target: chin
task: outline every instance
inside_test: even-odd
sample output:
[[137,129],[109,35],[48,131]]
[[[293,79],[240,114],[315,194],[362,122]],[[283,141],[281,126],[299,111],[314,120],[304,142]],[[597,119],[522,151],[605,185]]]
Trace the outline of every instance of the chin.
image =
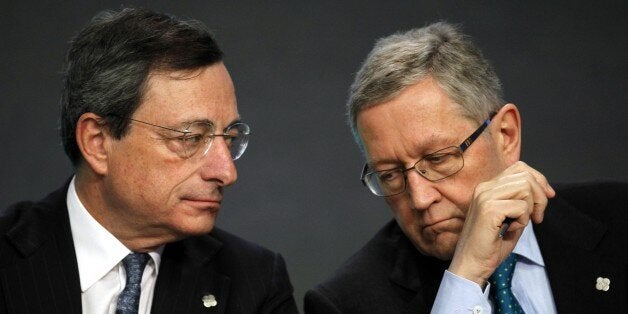
[[210,233],[213,229],[215,225],[215,217],[202,217],[188,218],[183,220],[178,223],[173,224],[172,228],[178,235],[179,233],[179,238],[183,238],[191,236],[197,236],[206,234]]
[[458,239],[458,234],[451,233],[447,232],[448,233],[442,233],[437,235],[435,239],[426,244],[424,243],[415,243],[415,245],[419,251],[426,255],[435,257],[441,260],[446,261],[451,260],[453,256]]

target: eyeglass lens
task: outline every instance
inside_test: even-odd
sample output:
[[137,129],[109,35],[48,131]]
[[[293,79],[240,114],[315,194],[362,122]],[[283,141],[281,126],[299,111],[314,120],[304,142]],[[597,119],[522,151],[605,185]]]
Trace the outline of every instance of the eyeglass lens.
[[250,133],[250,129],[248,125],[244,123],[235,123],[227,128],[225,132],[225,139],[228,143],[233,160],[236,160],[240,158],[246,149],[248,145],[248,137]]
[[228,127],[223,134],[214,134],[214,124],[203,122],[195,122],[186,129],[186,134],[182,136],[179,140],[174,142],[173,151],[178,152],[182,157],[189,158],[199,153],[203,156],[208,152],[214,137],[219,136],[223,137],[229,148],[232,159],[236,160],[242,156],[248,144],[248,136],[250,132],[250,128],[247,124],[239,122]]
[[461,148],[452,146],[427,155],[417,162],[413,167],[404,170],[398,169],[387,170],[367,173],[364,177],[365,183],[374,194],[381,196],[389,196],[401,193],[405,190],[407,184],[404,172],[414,169],[422,176],[431,181],[438,181],[457,173],[464,165]]

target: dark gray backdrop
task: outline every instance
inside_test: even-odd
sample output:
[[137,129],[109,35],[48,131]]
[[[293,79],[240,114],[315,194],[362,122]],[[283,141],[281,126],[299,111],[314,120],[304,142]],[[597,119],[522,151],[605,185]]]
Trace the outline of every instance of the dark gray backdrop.
[[524,131],[523,159],[545,173],[551,181],[576,181],[605,179],[628,180],[627,152],[628,134],[625,125],[628,115],[626,92],[628,11],[623,1],[552,4],[532,4],[528,2],[468,3],[450,1],[344,2],[283,1],[270,3],[217,1],[193,2],[170,1],[128,2],[111,1],[64,3],[4,0],[0,8],[1,37],[0,106],[0,209],[21,199],[38,199],[61,184],[72,172],[59,142],[57,127],[61,63],[68,41],[98,10],[126,5],[145,6],[177,15],[199,19],[213,29],[226,54],[226,63],[235,82],[241,115],[253,126],[254,136],[245,157],[238,162],[239,182],[229,190],[218,222],[219,226],[282,253],[286,259],[299,305],[306,289],[323,279],[373,234],[391,216],[382,200],[371,196],[361,185],[358,179],[363,161],[345,124],[344,103],[353,74],[377,38],[439,20],[461,23],[493,63],[504,84],[506,99],[517,104],[522,112]]

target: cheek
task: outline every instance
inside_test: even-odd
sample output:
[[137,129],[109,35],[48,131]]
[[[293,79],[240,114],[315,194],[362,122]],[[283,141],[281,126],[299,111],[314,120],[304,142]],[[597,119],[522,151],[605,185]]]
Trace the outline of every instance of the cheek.
[[446,180],[439,183],[440,187],[440,191],[444,198],[448,200],[461,210],[466,214],[471,203],[476,186],[481,183],[488,181],[495,177],[499,172],[498,167],[491,167],[487,165],[496,165],[490,163],[490,160],[482,160],[482,167],[465,166],[462,171]]
[[135,187],[141,188],[141,192],[148,202],[158,202],[163,205],[173,205],[174,198],[177,194],[177,188],[189,177],[189,173],[179,164],[163,162],[149,162],[147,161],[140,166],[136,166],[133,170],[136,174],[133,183]]
[[404,207],[408,207],[403,205],[403,200],[399,197],[392,197],[394,198],[388,197],[384,198],[387,204],[393,213],[395,217],[397,216],[401,213],[408,210],[408,209],[404,210]]
[[420,218],[417,211],[414,210],[409,202],[408,198],[401,195],[396,197],[390,198],[385,198],[386,202],[390,209],[393,214],[394,218],[401,227],[405,230],[409,231],[414,229],[417,225]]
[[462,172],[457,175],[449,178],[444,181],[439,182],[440,186],[439,190],[443,198],[443,202],[450,202],[450,206],[455,208],[466,215],[471,202],[477,181],[473,174],[465,175]]
[[111,169],[110,177],[115,180],[116,188],[122,193],[127,193],[131,195],[137,200],[141,199],[144,204],[154,204],[153,207],[159,204],[163,206],[172,202],[171,197],[176,188],[186,177],[183,164],[179,158],[174,158],[161,156],[156,152],[136,147],[134,150],[128,150],[123,154],[119,154],[114,158]]

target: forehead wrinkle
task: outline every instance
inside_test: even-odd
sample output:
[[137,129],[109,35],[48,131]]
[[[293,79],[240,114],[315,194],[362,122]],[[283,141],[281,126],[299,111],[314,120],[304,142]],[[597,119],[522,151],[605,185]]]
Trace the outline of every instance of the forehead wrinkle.
[[[365,136],[370,139],[367,146],[375,148],[369,152],[368,147],[365,147],[366,151],[367,164],[371,166],[382,164],[399,164],[399,145],[389,146],[391,141],[387,140],[390,138],[401,138],[403,143],[407,142],[408,132],[405,132],[405,128],[387,128],[382,132],[369,127],[366,125],[360,125],[360,130],[363,141]],[[385,123],[395,119],[394,118],[392,113],[389,109],[379,114],[378,122]],[[374,151],[379,156],[373,156]]]
[[418,139],[410,139],[406,141],[405,150],[409,159],[405,162],[401,161],[409,167],[410,166],[427,155],[444,148],[456,144],[452,144],[456,139],[450,135],[438,132],[433,132],[426,137],[421,137]]
[[362,138],[367,138],[371,145],[366,145],[368,165],[377,166],[394,165],[407,168],[417,161],[429,154],[447,147],[459,145],[467,135],[465,129],[474,125],[473,121],[464,115],[460,105],[448,97],[440,87],[430,80],[424,80],[414,85],[408,87],[393,99],[375,105],[364,109],[355,117],[359,133],[366,132]]
[[429,154],[440,149],[451,146],[456,145],[457,136],[454,136],[450,134],[436,133],[432,133],[429,138],[420,146],[424,148],[418,151],[424,155]]
[[424,157],[424,156],[446,147],[458,145],[456,144],[457,137],[451,136],[441,133],[432,133],[426,138],[417,140],[407,135],[407,132],[400,135],[404,138],[402,151],[396,148],[393,148],[393,156],[390,157],[369,159],[367,162],[371,167],[380,164],[397,164],[407,166],[412,164]]

